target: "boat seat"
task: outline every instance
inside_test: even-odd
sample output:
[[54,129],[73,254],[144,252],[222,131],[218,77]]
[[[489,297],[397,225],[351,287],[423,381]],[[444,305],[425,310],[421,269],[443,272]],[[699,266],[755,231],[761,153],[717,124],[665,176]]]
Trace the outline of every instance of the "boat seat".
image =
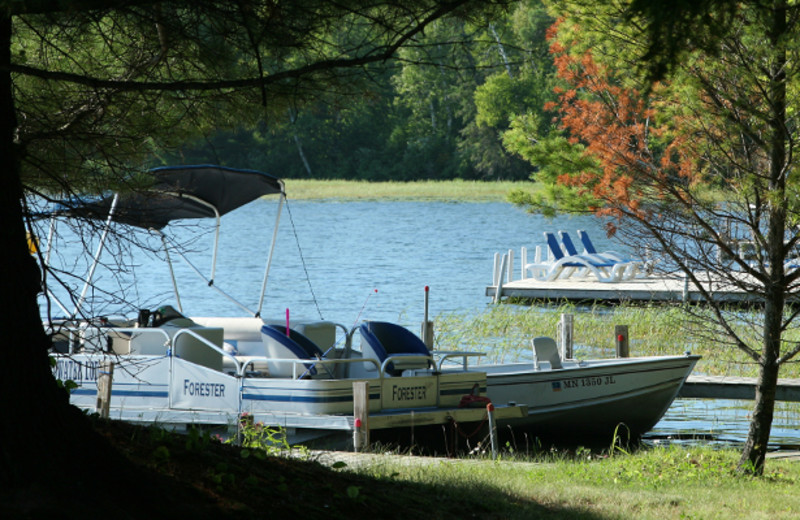
[[535,337],[532,341],[532,345],[536,364],[538,370],[540,362],[545,361],[549,363],[551,369],[562,369],[563,367],[558,349],[555,340],[549,337]]
[[389,357],[418,356],[428,356],[428,360],[416,358],[407,360],[396,359],[386,367],[387,374],[400,375],[403,370],[420,369],[428,368],[432,363],[431,353],[421,339],[404,327],[389,322],[369,321],[361,324],[360,328],[361,344],[361,350],[364,358],[373,358],[382,363]]
[[[321,359],[323,355],[322,351],[315,343],[299,332],[293,329],[289,329],[289,336],[286,335],[286,327],[277,325],[264,325],[261,329],[262,339],[268,360],[269,373],[271,377],[293,377],[294,371],[294,364],[289,362],[278,362],[269,360],[316,359]],[[317,370],[313,363],[304,364],[306,373],[310,376],[317,376]]]
[[248,356],[264,356],[264,350],[261,333],[264,322],[261,318],[251,317],[191,317],[197,323],[209,327],[220,327],[224,329],[224,340],[227,351],[235,355]]

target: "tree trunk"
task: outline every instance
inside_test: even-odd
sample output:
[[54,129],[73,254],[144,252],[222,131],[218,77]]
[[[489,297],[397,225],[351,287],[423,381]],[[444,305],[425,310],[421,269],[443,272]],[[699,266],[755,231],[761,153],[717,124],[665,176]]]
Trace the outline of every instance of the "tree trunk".
[[12,25],[9,16],[0,19],[0,216],[0,241],[7,264],[0,287],[3,309],[0,318],[3,334],[4,359],[0,369],[0,393],[3,397],[2,430],[6,442],[0,442],[0,459],[3,471],[0,477],[0,487],[30,483],[34,485],[51,480],[65,469],[80,466],[79,457],[70,451],[89,429],[88,423],[76,409],[69,405],[67,393],[58,386],[50,370],[48,354],[49,342],[40,318],[37,296],[41,286],[41,273],[27,246],[22,204],[23,197],[18,149],[14,142],[16,123],[11,77],[8,71]]
[[778,288],[767,292],[767,299],[765,307],[763,348],[760,360],[759,376],[757,381],[755,401],[750,422],[748,436],[743,449],[739,463],[739,470],[745,473],[759,475],[763,472],[774,413],[776,391],[779,371],[778,359],[780,355],[782,311],[784,304],[784,295],[782,290]]
[[786,5],[782,0],[773,3],[771,27],[769,32],[770,42],[775,51],[774,60],[770,67],[770,86],[771,110],[769,122],[770,134],[769,145],[769,191],[772,198],[766,209],[769,213],[767,235],[767,253],[769,261],[769,279],[765,288],[764,334],[756,396],[749,432],[739,463],[739,471],[761,475],[763,471],[774,411],[783,325],[783,314],[787,289],[784,266],[787,254],[784,241],[787,220],[786,181],[787,140],[786,119],[786,54],[782,42],[787,30],[786,19]]
[[8,512],[15,516],[50,518],[96,515],[100,511],[107,516],[133,518],[194,509],[196,505],[179,503],[160,486],[162,482],[136,468],[95,431],[86,416],[69,402],[67,393],[57,383],[50,369],[49,358],[50,341],[43,327],[37,300],[41,287],[41,271],[28,249],[22,202],[23,192],[21,179],[19,150],[14,141],[16,122],[11,75],[9,71],[12,24],[10,16],[0,16],[0,223],[0,243],[6,263],[0,286],[3,361],[0,365],[0,392],[3,404],[0,425],[0,517]]

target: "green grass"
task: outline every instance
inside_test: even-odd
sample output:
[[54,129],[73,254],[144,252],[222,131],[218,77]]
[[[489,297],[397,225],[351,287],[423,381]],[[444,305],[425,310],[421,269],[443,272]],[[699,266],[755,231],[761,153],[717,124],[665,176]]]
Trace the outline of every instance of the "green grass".
[[287,197],[293,200],[306,199],[376,200],[438,200],[472,202],[505,201],[508,193],[513,189],[532,189],[533,182],[507,182],[503,181],[491,182],[457,180],[447,181],[385,182],[350,181],[346,180],[317,180],[285,179]]
[[[144,471],[176,506],[176,501],[190,501],[195,511],[208,513],[194,518],[281,518],[370,520],[377,519],[517,519],[554,518],[582,520],[621,519],[787,519],[800,517],[800,494],[796,492],[800,474],[800,462],[769,459],[763,477],[748,477],[734,471],[740,455],[734,450],[672,446],[643,449],[630,453],[615,449],[612,456],[582,450],[545,452],[534,458],[522,458],[506,450],[496,462],[482,455],[459,459],[413,457],[387,452],[329,458],[313,453],[298,458],[258,454],[255,448],[242,449],[201,436],[184,436],[114,421],[94,420],[95,429],[133,463]],[[112,516],[125,512],[130,519],[153,516],[152,502],[120,503],[115,495],[101,494],[88,503],[80,493],[37,495],[33,510],[28,500],[1,494],[0,514],[10,512],[9,518],[77,517],[100,505]],[[14,505],[25,505],[28,516],[21,515]],[[63,479],[54,484],[60,489],[71,482]],[[165,507],[163,503],[154,502],[156,509]]]
[[356,471],[372,476],[442,488],[443,499],[468,502],[471,491],[484,494],[489,502],[504,496],[497,518],[521,518],[642,519],[791,519],[800,516],[800,494],[796,493],[796,485],[800,476],[800,466],[795,462],[770,461],[765,476],[756,478],[740,476],[734,472],[739,454],[731,450],[669,447],[644,450],[630,455],[598,456],[587,452],[573,457],[554,456],[542,462],[451,460],[435,459],[427,463],[401,463],[395,458],[382,458]]
[[[476,315],[446,314],[435,317],[436,348],[443,350],[476,350],[488,352],[487,361],[511,361],[531,359],[530,338],[542,335],[556,337],[557,325],[562,313],[573,314],[575,357],[581,359],[615,356],[614,326],[628,325],[631,356],[662,355],[679,355],[688,351],[703,356],[694,371],[702,374],[755,377],[757,373],[757,365],[740,350],[724,343],[723,334],[714,331],[708,323],[691,316],[678,306],[634,305],[580,307],[568,304],[558,306],[541,303],[537,305],[492,305]],[[754,345],[758,348],[757,340],[752,323],[760,318],[755,311],[736,310],[737,327],[743,335],[750,335]],[[800,377],[800,365],[791,362],[781,368],[781,377]],[[798,340],[798,331],[794,329],[786,332],[786,339],[790,342]],[[703,309],[695,308],[695,312],[703,314]]]

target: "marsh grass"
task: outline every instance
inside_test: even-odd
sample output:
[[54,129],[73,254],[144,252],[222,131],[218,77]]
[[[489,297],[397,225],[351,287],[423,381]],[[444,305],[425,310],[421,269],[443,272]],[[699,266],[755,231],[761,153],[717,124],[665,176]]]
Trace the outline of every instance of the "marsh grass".
[[[476,314],[444,314],[437,317],[435,322],[436,348],[443,350],[477,350],[487,352],[487,362],[510,362],[532,359],[530,339],[542,335],[555,337],[561,314],[573,314],[575,358],[611,357],[615,355],[614,325],[628,325],[631,356],[678,355],[689,352],[703,356],[694,372],[712,375],[757,376],[757,365],[740,350],[725,343],[721,336],[708,332],[709,325],[701,319],[703,310],[694,309],[694,317],[678,306],[641,305],[597,306],[580,306],[572,304],[552,305],[544,301],[533,305],[493,305]],[[758,322],[757,311],[739,310],[742,319],[737,325],[743,334],[752,334],[752,321]],[[800,377],[800,367],[795,363],[789,363],[782,368],[781,377]],[[797,331],[791,330],[786,333],[788,341],[797,341]]]
[[535,185],[530,182],[519,181],[515,182],[492,182],[457,180],[445,181],[387,182],[376,182],[341,180],[319,180],[285,179],[287,197],[294,200],[307,199],[374,200],[438,200],[464,202],[506,201],[509,192],[513,189],[533,190]]
[[[770,461],[765,476],[758,478],[741,477],[735,471],[738,455],[736,451],[699,448],[688,449],[674,446],[642,450],[635,453],[602,456],[580,451],[567,455],[556,453],[529,463],[502,458],[498,461],[448,460],[434,459],[424,464],[401,464],[392,458],[358,469],[371,476],[440,487],[450,493],[467,492],[473,486],[482,492],[510,498],[519,507],[503,508],[501,518],[529,518],[543,506],[548,513],[547,518],[662,519],[713,518],[783,519],[796,518],[800,512],[800,495],[795,492],[800,473],[797,463]],[[457,495],[446,497],[450,500],[460,500]]]

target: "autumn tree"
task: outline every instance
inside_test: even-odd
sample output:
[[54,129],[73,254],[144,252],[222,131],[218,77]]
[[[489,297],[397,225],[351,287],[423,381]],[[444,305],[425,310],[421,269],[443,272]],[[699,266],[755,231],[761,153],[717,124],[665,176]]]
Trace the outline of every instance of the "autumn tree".
[[4,403],[0,449],[0,482],[5,498],[35,507],[42,502],[88,495],[116,500],[111,516],[149,505],[131,500],[147,484],[154,493],[158,486],[146,478],[127,480],[121,461],[91,430],[51,375],[48,357],[49,339],[43,327],[37,296],[50,280],[29,253],[26,237],[27,213],[26,196],[64,194],[123,186],[128,174],[153,163],[152,153],[210,126],[230,127],[245,119],[312,100],[319,92],[355,92],[372,68],[393,59],[398,49],[419,35],[432,22],[446,15],[483,16],[500,2],[413,0],[376,2],[307,0],[238,2],[137,0],[52,2],[46,1],[0,1],[0,215],[0,245],[6,254],[0,293],[5,358],[0,373],[0,390]]
[[[703,331],[722,346],[734,346],[758,367],[756,394],[748,436],[738,465],[743,472],[760,474],[763,470],[774,410],[778,372],[800,352],[800,345],[787,339],[787,331],[796,327],[797,307],[788,303],[797,296],[800,273],[792,257],[800,239],[797,173],[793,150],[798,138],[796,108],[790,104],[798,87],[797,32],[797,7],[782,1],[740,3],[740,10],[708,10],[703,14],[725,26],[726,31],[699,30],[686,37],[695,44],[682,49],[680,61],[670,61],[670,67],[648,67],[639,60],[654,49],[647,46],[647,20],[632,13],[627,2],[594,8],[583,3],[561,3],[560,10],[567,15],[552,30],[552,48],[561,80],[557,102],[549,106],[560,122],[562,133],[548,136],[531,135],[519,124],[506,135],[506,143],[541,166],[539,178],[555,186],[544,199],[517,193],[517,201],[556,209],[587,210],[609,218],[609,233],[616,232],[662,259],[660,270],[681,270],[705,299],[709,313],[688,309],[712,318]],[[761,313],[759,321],[742,325],[743,313],[730,311],[714,292],[733,288],[747,292]],[[660,84],[647,80],[662,76]]]

